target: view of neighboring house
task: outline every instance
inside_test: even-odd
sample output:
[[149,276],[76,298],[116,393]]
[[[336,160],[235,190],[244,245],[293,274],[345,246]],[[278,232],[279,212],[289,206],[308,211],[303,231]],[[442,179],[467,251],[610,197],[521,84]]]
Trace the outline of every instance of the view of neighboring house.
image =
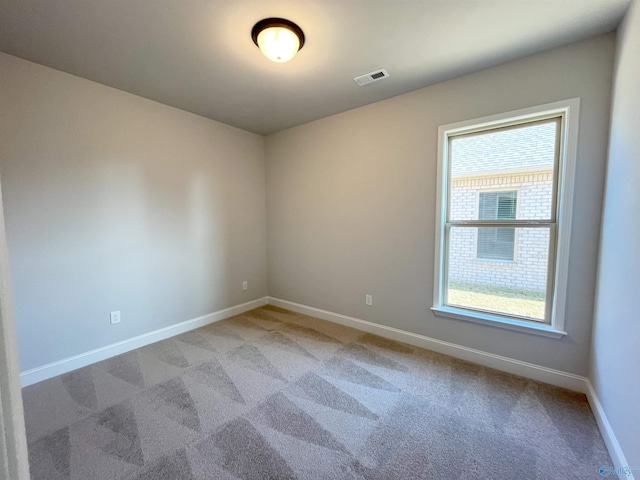
[[[458,137],[451,142],[451,208],[450,217],[453,221],[476,220],[542,219],[550,217],[553,199],[552,185],[556,144],[556,122],[548,122],[525,127],[506,129],[485,134],[476,134]],[[471,290],[492,287],[526,290],[543,301],[546,288],[549,244],[549,230],[540,228],[476,228],[452,227],[449,251],[449,276],[452,290]]]

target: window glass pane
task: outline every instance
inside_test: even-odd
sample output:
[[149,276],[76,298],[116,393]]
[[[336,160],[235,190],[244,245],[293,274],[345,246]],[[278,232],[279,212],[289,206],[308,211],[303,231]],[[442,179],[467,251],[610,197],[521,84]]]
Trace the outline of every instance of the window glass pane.
[[544,220],[551,218],[553,199],[553,187],[556,152],[557,120],[550,120],[545,122],[461,136],[452,137],[450,141],[450,166],[451,170],[449,189],[450,194],[449,221],[500,219]]
[[[544,321],[547,301],[546,295],[550,230],[546,228],[528,228],[522,227],[500,228],[451,227],[448,236],[448,278],[446,284],[445,303],[449,305],[523,317]],[[479,258],[481,251],[491,251],[493,258]],[[499,255],[510,256],[510,261],[506,262]],[[485,240],[490,247],[480,247]]]

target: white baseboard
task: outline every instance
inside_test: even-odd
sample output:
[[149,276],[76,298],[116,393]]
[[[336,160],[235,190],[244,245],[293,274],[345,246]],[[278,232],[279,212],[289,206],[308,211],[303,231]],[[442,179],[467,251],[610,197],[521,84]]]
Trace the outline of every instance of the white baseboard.
[[20,374],[22,386],[25,387],[39,382],[106,359],[174,336],[242,313],[268,304],[268,296],[221,310],[160,329],[137,336],[126,340],[92,350],[81,354],[25,371]]
[[[614,467],[619,473],[618,478],[628,480],[634,480],[634,475],[633,471],[623,471],[629,465],[618,441],[609,422],[605,412],[601,404],[594,388],[589,379],[586,379],[586,385],[587,389],[586,394],[603,439],[610,455]],[[616,478],[612,474],[610,478]]]
[[269,297],[269,304],[360,330],[443,354],[488,367],[582,393],[586,393],[586,378],[581,376],[482,351],[421,335],[324,310],[272,297]]

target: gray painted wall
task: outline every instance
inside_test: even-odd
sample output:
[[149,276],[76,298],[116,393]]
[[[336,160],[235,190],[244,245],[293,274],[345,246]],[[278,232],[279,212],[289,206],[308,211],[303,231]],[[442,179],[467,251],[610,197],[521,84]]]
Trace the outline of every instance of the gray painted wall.
[[[271,135],[266,140],[269,292],[271,296],[383,324],[465,346],[585,376],[588,368],[604,170],[605,166],[615,36],[610,34],[489,69]],[[568,336],[560,340],[433,316],[431,312],[433,283],[437,126],[573,97],[582,97],[566,321]],[[364,306],[365,293],[373,294],[374,307]]]
[[[638,189],[640,181],[640,138],[637,133],[640,122],[640,2],[632,3],[619,31],[617,56],[615,64],[609,154],[601,240],[598,286],[597,290],[590,379],[630,466],[640,466],[640,376],[637,371],[640,366],[640,315],[638,305],[638,296],[640,292],[640,196]],[[639,478],[637,470],[634,475]]]
[[[267,295],[264,142],[263,137],[0,53],[0,155],[2,163],[2,185],[14,294],[15,309],[22,371]],[[123,323],[110,326],[109,311],[121,310]],[[242,280],[249,280],[249,290],[241,291]]]

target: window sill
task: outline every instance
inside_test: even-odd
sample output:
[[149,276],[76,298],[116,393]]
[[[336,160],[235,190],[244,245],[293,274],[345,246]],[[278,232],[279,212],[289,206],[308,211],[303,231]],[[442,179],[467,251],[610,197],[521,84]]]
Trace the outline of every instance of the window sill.
[[437,316],[473,322],[511,330],[519,331],[542,336],[559,339],[566,335],[566,332],[558,330],[547,324],[539,324],[529,321],[508,318],[477,312],[473,312],[461,309],[446,306],[438,307],[433,306],[431,309],[434,313]]

